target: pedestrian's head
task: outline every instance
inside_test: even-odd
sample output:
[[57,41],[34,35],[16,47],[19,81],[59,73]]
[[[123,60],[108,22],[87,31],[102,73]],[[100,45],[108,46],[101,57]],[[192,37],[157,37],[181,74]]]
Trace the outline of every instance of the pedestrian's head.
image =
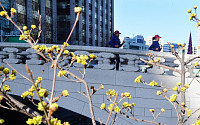
[[159,41],[160,38],[163,38],[158,35],[155,35],[153,38],[153,40],[155,40]]
[[114,33],[114,35],[119,36],[119,34],[121,34],[117,29]]

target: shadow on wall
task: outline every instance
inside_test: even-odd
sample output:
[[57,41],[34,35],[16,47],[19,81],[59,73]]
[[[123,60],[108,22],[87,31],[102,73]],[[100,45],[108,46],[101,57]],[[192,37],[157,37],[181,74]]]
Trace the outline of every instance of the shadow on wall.
[[[69,122],[70,124],[71,125],[92,125],[91,119],[89,118],[74,112],[63,108],[59,107],[57,112],[55,113],[53,117],[56,118],[57,118],[63,122]],[[21,113],[15,111],[11,111],[3,108],[0,108],[0,118],[4,119],[5,120],[4,125],[12,125],[13,123],[17,123],[19,125],[27,125],[26,122],[27,121],[29,117]],[[37,111],[37,107],[32,104],[31,102],[26,99],[23,100],[22,98],[18,96],[12,95],[12,97],[13,97],[29,107]],[[6,105],[5,102],[5,101],[0,102],[4,105]],[[36,100],[33,101],[37,104],[39,102]],[[43,112],[38,112],[41,114],[43,114]],[[101,124],[97,122],[97,125],[99,125]],[[43,125],[45,124],[40,124]]]

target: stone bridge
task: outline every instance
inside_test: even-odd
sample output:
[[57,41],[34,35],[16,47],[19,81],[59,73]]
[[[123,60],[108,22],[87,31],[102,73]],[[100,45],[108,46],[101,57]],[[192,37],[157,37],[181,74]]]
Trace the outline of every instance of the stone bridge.
[[[141,58],[148,60],[147,53],[153,53],[150,51],[142,51],[125,49],[121,49],[101,47],[77,46],[70,45],[67,49],[76,54],[87,54],[92,53],[98,56],[97,60],[93,62],[87,67],[85,79],[89,86],[93,85],[95,88],[99,88],[102,83],[106,89],[97,91],[92,97],[96,121],[99,118],[105,122],[108,116],[106,112],[100,109],[101,103],[106,103],[106,107],[111,103],[107,100],[106,91],[109,89],[114,89],[120,93],[128,92],[132,95],[132,99],[127,99],[123,100],[130,103],[134,102],[136,105],[134,109],[134,115],[138,118],[152,120],[153,116],[148,110],[154,108],[158,114],[161,108],[165,108],[165,112],[161,114],[157,121],[171,125],[175,125],[177,120],[175,111],[170,103],[160,96],[156,95],[157,90],[161,88],[148,86],[138,83],[133,82],[137,76],[142,75],[145,81],[149,84],[153,79],[160,84],[173,88],[180,81],[180,77],[175,73],[166,69],[153,66],[153,69],[138,59]],[[38,56],[34,50],[30,49],[28,44],[24,43],[0,43],[1,50],[0,55],[0,63],[7,67],[6,62],[10,64],[18,71],[27,77],[27,75],[24,64],[28,64],[29,67],[33,72],[36,77],[40,76],[45,62]],[[90,117],[89,105],[86,98],[78,93],[85,90],[83,83],[76,83],[62,77],[58,77],[56,83],[55,95],[60,95],[63,89],[67,89],[69,92],[69,96],[65,98],[61,98],[58,103],[60,107],[70,110],[85,116]],[[194,60],[188,67],[188,72],[186,76],[186,83],[190,83],[194,76],[197,76],[186,93],[186,106],[193,111],[199,107],[200,99],[199,93],[200,86],[197,72],[199,68],[191,68],[197,60]],[[30,82],[18,75],[17,74],[17,79],[11,82],[6,83],[12,88],[11,94],[21,96],[21,94],[32,86]],[[169,53],[158,52],[160,53],[154,53],[161,59],[160,63],[169,66],[179,68],[176,58]],[[50,64],[47,64],[43,76],[42,86],[50,91],[53,78],[53,71],[50,66]],[[115,124],[118,125],[148,125],[146,123],[130,120],[120,115]],[[115,53],[120,54],[121,65],[119,71],[115,71],[115,65],[110,63],[115,56]],[[79,76],[81,75],[77,69],[78,68],[82,69],[81,65],[75,63],[70,70],[72,72]],[[70,58],[68,58],[60,65],[64,66],[68,65]],[[195,123],[196,119],[192,119],[186,123],[188,124]],[[169,91],[167,94],[168,98],[173,93],[173,91]],[[187,59],[194,57],[186,55]]]

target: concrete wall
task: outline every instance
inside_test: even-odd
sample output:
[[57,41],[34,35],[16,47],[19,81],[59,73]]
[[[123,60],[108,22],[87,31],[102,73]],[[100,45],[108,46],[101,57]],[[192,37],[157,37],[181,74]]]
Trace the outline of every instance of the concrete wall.
[[[141,74],[147,83],[148,83],[154,80],[165,85],[169,87],[173,87],[176,83],[180,82],[180,78],[173,76],[168,76],[145,73],[135,72],[130,72],[110,70],[87,69],[86,76],[86,80],[90,87],[92,84],[95,88],[99,88],[101,84],[104,84],[105,88],[106,89],[97,91],[92,97],[93,101],[96,120],[100,119],[106,121],[108,114],[104,111],[99,108],[102,103],[106,103],[106,107],[111,103],[107,100],[105,92],[109,89],[114,89],[119,92],[120,96],[124,92],[130,92],[132,96],[132,99],[126,99],[121,102],[127,101],[130,103],[134,102],[136,105],[134,109],[135,116],[139,118],[143,118],[148,120],[152,120],[152,116],[148,109],[153,108],[156,110],[156,113],[160,112],[161,107],[165,109],[165,112],[159,117],[157,121],[166,123],[170,125],[176,125],[176,114],[171,104],[160,96],[156,95],[156,91],[160,88],[147,86],[139,83],[134,83],[135,78]],[[86,98],[82,95],[77,92],[86,90],[85,89],[83,84],[79,83],[75,83],[68,80],[62,77],[60,78],[57,77],[55,95],[60,95],[63,89],[67,89],[69,92],[69,97],[61,98],[58,103],[61,107],[68,109],[86,116],[90,117],[89,105]],[[10,86],[12,90],[11,94],[18,95],[20,96],[22,93],[30,88],[32,84],[28,81],[24,79],[19,75],[17,75],[17,79],[12,82],[5,82]],[[194,93],[199,93],[198,88],[200,87],[198,82],[195,79],[194,82],[188,90],[186,94],[187,94],[187,103],[189,107],[193,110],[198,108],[199,104],[199,95]],[[51,87],[53,75],[53,71],[48,63],[43,76],[42,86],[47,89],[51,91]],[[115,125],[143,125],[148,123],[144,123],[133,121],[121,116],[120,115]],[[45,66],[41,65],[29,65],[29,67],[33,72],[36,78],[41,74],[41,70]],[[24,75],[27,76],[25,68],[23,64],[12,64],[13,67]],[[80,76],[79,72],[72,67],[70,71]],[[168,92],[168,97],[175,92]],[[185,81],[190,82],[192,78],[189,78]],[[1,66],[6,64],[0,64]],[[189,121],[188,124],[192,124]]]

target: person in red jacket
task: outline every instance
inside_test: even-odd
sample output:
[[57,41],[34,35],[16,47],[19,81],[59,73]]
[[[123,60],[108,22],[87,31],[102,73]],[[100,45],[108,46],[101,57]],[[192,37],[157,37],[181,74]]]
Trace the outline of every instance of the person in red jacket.
[[[122,46],[125,42],[123,40],[123,43],[120,42],[119,36],[121,33],[117,30],[112,34],[114,34],[112,38],[109,42],[109,45],[113,47],[114,48],[118,48]],[[115,60],[116,58],[116,70],[119,70],[119,66],[120,60],[119,54],[115,54],[116,56]],[[111,61],[111,62],[112,63],[114,60]]]

